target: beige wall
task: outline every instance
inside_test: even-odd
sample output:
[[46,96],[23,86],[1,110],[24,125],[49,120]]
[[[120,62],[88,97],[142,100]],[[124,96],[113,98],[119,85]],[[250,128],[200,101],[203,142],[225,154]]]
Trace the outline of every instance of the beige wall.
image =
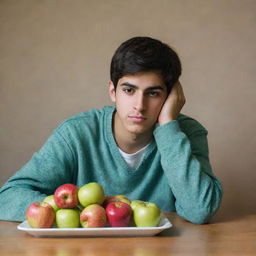
[[183,63],[183,74],[181,79],[187,98],[183,113],[193,116],[203,123],[208,128],[211,161],[216,174],[222,181],[225,193],[221,209],[217,216],[225,217],[256,212],[256,160],[255,153],[256,137],[255,133],[256,123],[256,116],[254,112],[256,91],[255,86],[255,49],[256,43],[255,26],[256,0],[220,0],[212,1],[198,0],[194,1],[182,0],[97,0],[0,0],[0,7],[0,180],[0,185],[29,160],[32,154],[39,149],[55,127],[64,119],[78,112],[110,104],[107,93],[110,59],[114,51],[121,42],[133,36],[141,35],[152,36],[170,44],[178,51]]

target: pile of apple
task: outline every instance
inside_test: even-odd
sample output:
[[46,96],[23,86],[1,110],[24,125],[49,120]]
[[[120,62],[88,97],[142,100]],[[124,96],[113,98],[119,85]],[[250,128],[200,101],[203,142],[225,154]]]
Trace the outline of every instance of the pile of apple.
[[28,208],[26,212],[26,219],[31,228],[49,228],[53,227],[62,228],[79,228],[77,227],[88,228],[115,227],[127,227],[131,226],[142,227],[155,227],[159,224],[161,211],[156,204],[149,202],[145,202],[138,200],[130,201],[125,195],[105,196],[104,191],[101,185],[95,182],[91,182],[82,186],[79,190],[76,185],[70,184],[65,184],[60,186],[55,190],[54,195],[47,196],[43,201],[32,203]]

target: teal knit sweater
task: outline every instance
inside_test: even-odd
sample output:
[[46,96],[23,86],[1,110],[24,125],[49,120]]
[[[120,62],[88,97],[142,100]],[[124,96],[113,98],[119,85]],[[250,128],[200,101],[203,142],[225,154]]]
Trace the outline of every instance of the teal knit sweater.
[[112,118],[115,107],[104,107],[104,108],[79,114],[64,121],[52,134],[40,150],[32,156],[31,160],[4,184],[0,191],[0,220],[24,221],[26,208],[33,202],[42,200],[45,196],[53,194],[57,187],[66,183],[72,183],[80,187],[84,184],[94,181],[100,183],[103,187],[106,195],[122,194],[133,200],[138,199],[157,203],[163,211],[176,211],[181,216],[194,223],[205,223],[216,211],[220,205],[222,194],[221,185],[212,172],[208,157],[207,132],[197,121],[184,115],[179,115],[178,121],[172,121],[161,126],[157,125],[154,131],[154,138],[148,147],[143,159],[137,169],[130,169],[118,150],[112,131]]

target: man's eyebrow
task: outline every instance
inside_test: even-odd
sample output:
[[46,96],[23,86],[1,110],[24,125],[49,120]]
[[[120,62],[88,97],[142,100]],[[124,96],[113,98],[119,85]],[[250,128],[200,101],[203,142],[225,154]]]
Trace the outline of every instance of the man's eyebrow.
[[[164,88],[162,86],[158,85],[154,85],[153,86],[149,86],[149,87],[145,89],[147,90],[164,90]],[[120,85],[122,86],[128,86],[134,88],[138,88],[138,86],[130,83],[129,82],[125,82]]]
[[120,85],[122,86],[128,86],[134,88],[138,88],[138,86],[130,83],[129,82],[125,82]]

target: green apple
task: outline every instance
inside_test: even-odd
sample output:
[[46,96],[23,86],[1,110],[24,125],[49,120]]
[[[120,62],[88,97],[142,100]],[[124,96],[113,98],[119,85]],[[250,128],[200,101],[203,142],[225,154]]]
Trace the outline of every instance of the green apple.
[[54,195],[50,195],[46,197],[45,197],[43,201],[49,203],[51,205],[55,212],[57,212],[58,209],[59,211],[59,209],[56,204],[54,199]]
[[135,209],[136,207],[136,206],[140,205],[144,205],[144,202],[140,200],[133,200],[130,204],[130,205],[133,211]]
[[133,218],[134,222],[137,227],[156,227],[158,224],[160,220],[161,212],[159,208],[155,203],[147,202],[135,202],[135,206],[133,202]]
[[80,203],[83,207],[87,207],[88,205],[95,204],[102,204],[105,198],[104,191],[101,185],[95,182],[91,182],[84,185],[79,189],[78,194],[78,198]]
[[[134,216],[134,211],[136,207],[137,206],[142,204],[143,205],[144,205],[144,201],[138,200],[135,200],[131,201],[130,205],[132,209],[133,213]],[[132,226],[136,226],[134,222],[134,217],[132,217],[131,220],[131,224]]]
[[56,226],[59,228],[76,228],[80,227],[80,214],[78,209],[59,209],[56,213]]

